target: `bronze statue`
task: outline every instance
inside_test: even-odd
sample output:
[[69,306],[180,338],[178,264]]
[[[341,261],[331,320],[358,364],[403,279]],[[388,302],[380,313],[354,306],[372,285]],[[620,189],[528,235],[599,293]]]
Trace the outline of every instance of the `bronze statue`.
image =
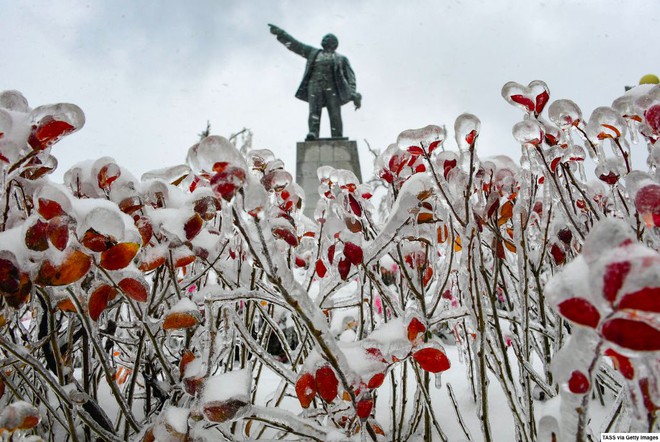
[[320,121],[322,108],[326,107],[330,118],[331,134],[332,138],[341,138],[343,134],[341,115],[341,106],[351,101],[354,102],[356,111],[361,105],[361,95],[356,92],[355,75],[346,57],[335,52],[338,46],[338,38],[331,33],[324,36],[321,43],[322,49],[317,48],[301,43],[275,25],[269,24],[270,32],[276,36],[278,40],[290,50],[307,59],[307,63],[302,81],[295,95],[298,98],[309,103],[309,117],[308,122],[309,132],[305,140],[313,140],[319,138]]

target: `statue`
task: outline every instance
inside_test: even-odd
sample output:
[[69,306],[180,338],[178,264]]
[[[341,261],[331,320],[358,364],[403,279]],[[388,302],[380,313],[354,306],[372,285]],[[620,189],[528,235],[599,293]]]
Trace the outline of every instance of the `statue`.
[[361,95],[356,92],[355,76],[347,58],[335,52],[338,46],[338,38],[331,33],[324,36],[321,43],[322,49],[317,48],[301,43],[275,25],[269,24],[270,32],[276,36],[278,41],[285,45],[288,49],[307,59],[307,63],[302,81],[295,95],[298,98],[309,103],[309,117],[308,122],[309,132],[305,140],[314,140],[319,138],[320,121],[322,108],[326,107],[330,118],[331,134],[332,138],[341,138],[343,134],[341,115],[341,106],[353,100],[356,110],[361,107]]

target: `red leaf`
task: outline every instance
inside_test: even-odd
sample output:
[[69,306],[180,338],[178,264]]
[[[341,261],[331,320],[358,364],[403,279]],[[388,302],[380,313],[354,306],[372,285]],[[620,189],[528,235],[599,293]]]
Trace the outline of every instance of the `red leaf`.
[[441,143],[445,140],[435,140],[429,144],[428,150],[429,154],[433,152],[437,147],[441,145]]
[[445,160],[443,164],[444,174],[443,174],[445,179],[447,179],[447,177],[450,171],[457,165],[457,161],[454,159],[450,160]]
[[529,112],[533,112],[535,109],[535,103],[530,99],[521,94],[518,94],[510,96],[511,100],[515,102],[524,106]]
[[551,254],[556,264],[559,265],[563,264],[565,261],[565,253],[562,249],[561,247],[556,244],[552,244],[550,251]]
[[407,337],[410,342],[414,342],[417,338],[420,333],[425,333],[426,329],[425,325],[414,316],[408,325],[407,330]]
[[27,229],[26,234],[25,241],[26,245],[30,250],[39,251],[44,251],[48,249],[47,230],[48,232],[48,223],[42,221],[39,219]]
[[536,101],[535,110],[536,114],[540,114],[544,108],[549,99],[549,95],[547,91],[543,91],[542,93],[536,96]]
[[330,264],[332,264],[334,259],[335,249],[335,244],[332,244],[332,245],[328,247],[328,259]]
[[475,130],[477,129],[474,129],[468,133],[465,137],[465,139],[468,144],[468,145],[472,146],[476,140],[477,136],[478,138],[478,132]]
[[612,349],[607,349],[604,353],[604,355],[609,356],[612,360],[615,369],[619,371],[626,379],[633,380],[635,373],[634,368],[629,358],[625,356],[620,354]]
[[383,373],[378,373],[371,377],[369,381],[367,386],[371,389],[375,389],[379,387],[383,384],[385,378],[385,374]]
[[305,260],[299,256],[295,256],[295,266],[301,268],[306,267],[307,264]]
[[202,229],[203,225],[203,220],[199,214],[196,213],[186,221],[184,225],[184,230],[186,235],[186,239],[190,241],[198,235]]
[[116,244],[116,242],[108,236],[102,234],[98,232],[93,228],[89,228],[85,233],[81,241],[82,245],[83,245],[91,251],[100,253],[105,251],[109,248]]
[[117,285],[122,289],[123,293],[132,299],[141,302],[146,302],[148,298],[148,292],[147,288],[143,283],[136,279],[131,277],[128,277],[121,280]]
[[221,423],[232,419],[248,405],[246,402],[238,399],[230,399],[226,401],[214,401],[208,402],[204,405],[203,410],[204,415],[208,421]]
[[102,313],[105,309],[110,301],[115,298],[118,292],[114,287],[107,284],[102,284],[91,293],[88,303],[88,311],[92,320],[97,321]]
[[60,216],[51,219],[48,224],[48,238],[55,248],[61,251],[65,250],[68,243],[69,235],[69,220],[67,216]]
[[617,306],[618,309],[629,309],[660,313],[660,287],[645,287],[635,292],[625,294]]
[[602,336],[609,341],[628,349],[639,351],[656,351],[660,350],[660,331],[656,328],[644,322],[625,318],[615,318],[609,320],[604,323],[601,329]]
[[299,243],[298,238],[294,233],[289,230],[285,228],[272,228],[272,232],[275,237],[283,240],[292,247],[296,247]]
[[362,215],[362,210],[359,203],[352,194],[348,194],[349,203],[352,210],[354,214],[358,217]]
[[558,305],[559,313],[567,319],[577,324],[584,325],[593,328],[597,327],[600,320],[600,313],[590,302],[583,298],[577,297],[565,300]]
[[144,216],[139,216],[135,221],[135,225],[139,232],[142,240],[142,245],[145,246],[149,243],[153,234],[153,228],[149,219]]
[[370,398],[359,400],[357,403],[356,412],[359,418],[363,419],[367,419],[370,415],[373,408],[373,399],[369,397]]
[[185,351],[184,349],[180,362],[179,367],[180,377],[183,378],[185,373],[186,367],[189,363],[196,359],[194,353],[190,350],[186,349]]
[[327,269],[321,259],[318,259],[316,263],[316,272],[319,277],[322,278],[324,277],[327,271]]
[[408,152],[415,156],[423,155],[424,153],[423,149],[421,147],[417,146],[411,146],[407,148]]
[[552,160],[550,164],[550,170],[554,173],[555,173],[557,168],[560,163],[561,159],[561,157],[557,157]]
[[27,141],[34,150],[43,150],[55,143],[62,137],[75,130],[74,126],[64,121],[55,120],[52,116],[49,115],[41,119],[37,125],[34,125]]
[[348,275],[350,271],[351,266],[351,262],[347,259],[341,259],[338,264],[338,269],[340,276],[343,280],[347,280]]
[[130,215],[143,207],[143,204],[140,198],[136,196],[130,196],[132,197],[127,197],[122,200],[118,205],[119,209],[123,212]]
[[589,379],[580,371],[576,370],[571,373],[571,376],[568,382],[568,387],[571,392],[575,394],[584,394],[588,392],[590,387]]
[[307,409],[316,395],[317,391],[315,378],[309,373],[305,373],[296,381],[295,388],[296,394],[300,403],[303,408]]
[[121,170],[115,163],[110,163],[103,166],[99,171],[97,175],[97,180],[98,186],[102,189],[106,190],[110,188],[111,184],[121,175]]
[[129,265],[139,250],[140,246],[139,244],[130,242],[122,242],[124,243],[119,243],[109,248],[105,251],[101,253],[100,266],[107,270],[119,270],[124,268]]
[[427,347],[413,353],[413,357],[419,364],[422,369],[432,373],[436,373],[448,370],[451,365],[449,360],[444,352],[437,348],[431,347]]
[[66,214],[62,207],[58,202],[49,199],[40,198],[38,201],[38,212],[44,219],[49,220],[57,216],[61,216]]
[[358,266],[358,265],[362,264],[363,260],[363,252],[362,248],[350,242],[346,242],[344,246],[344,254],[347,259],[354,265]]
[[338,391],[338,381],[332,368],[328,365],[324,365],[316,371],[315,379],[318,392],[321,398],[328,403],[332,402],[337,397]]
[[0,293],[5,294],[15,293],[20,288],[20,270],[10,259],[0,259]]

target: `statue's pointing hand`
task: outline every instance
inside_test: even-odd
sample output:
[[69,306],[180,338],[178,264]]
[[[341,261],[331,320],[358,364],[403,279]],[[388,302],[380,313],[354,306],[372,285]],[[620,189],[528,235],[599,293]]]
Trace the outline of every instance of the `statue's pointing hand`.
[[268,25],[270,28],[270,32],[275,35],[281,35],[284,31],[280,28],[272,24],[268,24]]

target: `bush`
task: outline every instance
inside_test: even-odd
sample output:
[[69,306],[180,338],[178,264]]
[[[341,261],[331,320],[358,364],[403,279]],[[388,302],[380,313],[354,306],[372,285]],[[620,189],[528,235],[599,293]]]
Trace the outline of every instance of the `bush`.
[[[501,91],[505,100],[524,111],[524,119],[512,128],[522,148],[520,166],[504,155],[480,160],[476,148],[481,122],[471,113],[458,116],[453,130],[459,151],[445,150],[446,129],[436,126],[404,131],[376,160],[378,177],[363,185],[350,172],[320,167],[320,199],[314,222],[302,216],[304,193],[270,150],[250,150],[244,155],[228,139],[209,135],[188,150],[187,164],[146,173],[140,181],[108,157],[79,164],[65,173],[63,186],[47,178],[58,164],[50,150],[57,141],[84,126],[84,114],[76,105],[62,104],[30,108],[20,92],[6,91],[0,95],[0,166],[2,170],[0,236],[0,390],[2,434],[22,438],[35,435],[56,440],[189,440],[301,438],[308,440],[346,440],[473,439],[479,430],[484,440],[497,440],[500,430],[491,416],[501,416],[504,400],[518,441],[584,440],[601,431],[657,431],[660,330],[660,181],[660,87],[641,86],[584,120],[578,106],[569,100],[555,100],[542,118],[550,94],[544,82],[535,81],[526,86],[508,82]],[[640,150],[647,145],[649,173],[633,169],[633,151]],[[441,385],[441,375],[448,371],[462,373],[463,383]],[[594,399],[608,416],[601,423],[591,419]],[[594,161],[596,181],[586,181],[584,161]],[[544,401],[560,401],[560,413],[549,412]],[[456,389],[467,394],[474,405],[467,411]]]

